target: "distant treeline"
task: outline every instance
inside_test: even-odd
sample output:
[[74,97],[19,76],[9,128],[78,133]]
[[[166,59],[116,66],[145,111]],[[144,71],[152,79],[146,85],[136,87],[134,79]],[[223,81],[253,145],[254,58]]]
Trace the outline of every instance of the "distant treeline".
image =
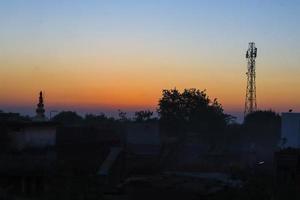
[[[158,117],[152,116],[155,111],[147,110],[136,111],[133,118],[129,118],[126,112],[119,110],[119,114],[117,118],[109,117],[102,113],[98,115],[88,114],[83,117],[73,111],[63,111],[54,116],[51,121],[57,122],[63,125],[69,125],[106,126],[113,127],[121,123],[144,122],[157,121],[160,125],[161,132],[168,136],[184,136],[185,133],[192,132],[196,133],[200,136],[205,133],[213,137],[244,137],[249,134],[252,139],[271,140],[279,140],[281,119],[280,115],[271,110],[253,112],[246,116],[243,123],[239,124],[235,122],[235,117],[225,113],[221,104],[217,99],[210,99],[205,90],[193,89],[185,89],[181,92],[177,89],[162,90],[162,95],[158,101],[158,106],[156,111]],[[15,113],[8,113],[0,112],[0,121],[10,120],[31,121],[27,115],[25,117]]]

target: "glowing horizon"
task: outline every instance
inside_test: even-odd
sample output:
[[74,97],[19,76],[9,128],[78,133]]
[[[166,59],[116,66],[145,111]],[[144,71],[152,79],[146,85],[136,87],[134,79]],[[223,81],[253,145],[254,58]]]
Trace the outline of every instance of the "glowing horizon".
[[243,112],[244,106],[246,82],[246,64],[245,53],[249,42],[253,40],[258,48],[257,67],[257,100],[259,109],[272,109],[278,112],[286,111],[291,108],[295,111],[300,111],[300,92],[296,87],[300,82],[299,76],[300,30],[298,24],[300,17],[300,4],[292,1],[258,1],[244,2],[232,0],[228,2],[186,1],[167,1],[154,2],[128,1],[124,2],[116,1],[39,1],[35,0],[21,1],[14,0],[0,2],[0,24],[3,29],[0,33],[0,64],[1,68],[0,79],[0,109],[8,109],[21,106],[35,107],[39,90],[45,91],[46,107],[76,107],[89,110],[94,108],[115,109],[156,108],[162,90],[176,88],[180,89],[189,88],[205,89],[211,98],[217,98],[227,112]]

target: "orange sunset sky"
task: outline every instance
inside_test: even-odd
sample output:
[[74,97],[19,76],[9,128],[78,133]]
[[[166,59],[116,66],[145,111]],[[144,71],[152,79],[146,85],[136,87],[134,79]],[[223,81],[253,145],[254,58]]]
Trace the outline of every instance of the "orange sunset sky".
[[206,89],[210,98],[218,98],[226,112],[236,114],[243,112],[246,86],[246,63],[245,54],[249,41],[254,41],[258,49],[257,66],[257,101],[259,109],[272,109],[278,112],[286,111],[291,108],[300,112],[300,92],[298,88],[300,84],[300,51],[299,30],[300,6],[292,1],[232,1],[225,3],[214,1],[82,1],[0,1],[0,68],[0,109],[6,111],[18,111],[33,114],[39,91],[44,90],[46,109],[64,110],[69,108],[83,112],[108,112],[118,110],[155,109],[162,90],[174,88],[193,88]]

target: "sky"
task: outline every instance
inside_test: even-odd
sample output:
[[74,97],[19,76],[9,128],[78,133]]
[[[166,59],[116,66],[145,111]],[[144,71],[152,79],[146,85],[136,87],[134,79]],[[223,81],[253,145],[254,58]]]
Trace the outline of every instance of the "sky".
[[207,93],[212,99],[217,98],[227,113],[239,116],[243,114],[246,89],[246,74],[247,65],[245,55],[249,42],[254,41],[258,49],[256,70],[257,76],[257,103],[259,109],[272,109],[278,113],[291,109],[300,113],[300,77],[300,25],[300,0],[238,0],[212,0],[208,1],[192,0],[83,0],[0,0],[0,110],[10,111],[33,115],[35,111],[39,90],[44,91],[46,109],[48,113],[52,110],[73,110],[82,113],[114,113],[119,109],[127,111],[156,108],[163,89],[170,89],[175,87],[179,89],[190,88],[206,89]]

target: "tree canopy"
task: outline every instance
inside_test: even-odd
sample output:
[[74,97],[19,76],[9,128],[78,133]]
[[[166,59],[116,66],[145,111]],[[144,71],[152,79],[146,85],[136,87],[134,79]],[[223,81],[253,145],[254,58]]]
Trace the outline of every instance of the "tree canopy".
[[153,112],[149,110],[143,110],[135,112],[135,121],[138,122],[146,122],[151,120],[153,115]]
[[83,118],[76,113],[77,112],[69,111],[63,111],[54,116],[51,120],[57,122],[58,122],[64,125],[77,125],[82,123],[83,122]]
[[254,112],[250,113],[245,117],[243,125],[246,132],[250,132],[251,136],[261,140],[269,140],[273,139],[277,141],[280,136],[281,124],[281,119],[280,115],[275,112],[271,110],[259,110]]
[[244,125],[249,126],[263,126],[267,124],[273,123],[275,122],[276,124],[280,123],[281,117],[280,119],[280,115],[275,112],[271,110],[260,110],[247,114],[244,120]]
[[158,112],[162,126],[165,132],[173,134],[177,134],[181,132],[191,131],[196,132],[204,131],[207,132],[213,132],[223,130],[231,119],[230,115],[225,114],[221,105],[216,99],[211,100],[204,89],[203,91],[193,88],[191,89],[184,89],[182,93],[178,89],[164,90],[162,92],[162,96],[159,100],[158,108]]
[[107,117],[104,113],[98,115],[90,114],[85,115],[84,121],[85,125],[94,126],[102,125],[103,126],[111,126],[115,125],[116,121],[115,119],[111,117]]

